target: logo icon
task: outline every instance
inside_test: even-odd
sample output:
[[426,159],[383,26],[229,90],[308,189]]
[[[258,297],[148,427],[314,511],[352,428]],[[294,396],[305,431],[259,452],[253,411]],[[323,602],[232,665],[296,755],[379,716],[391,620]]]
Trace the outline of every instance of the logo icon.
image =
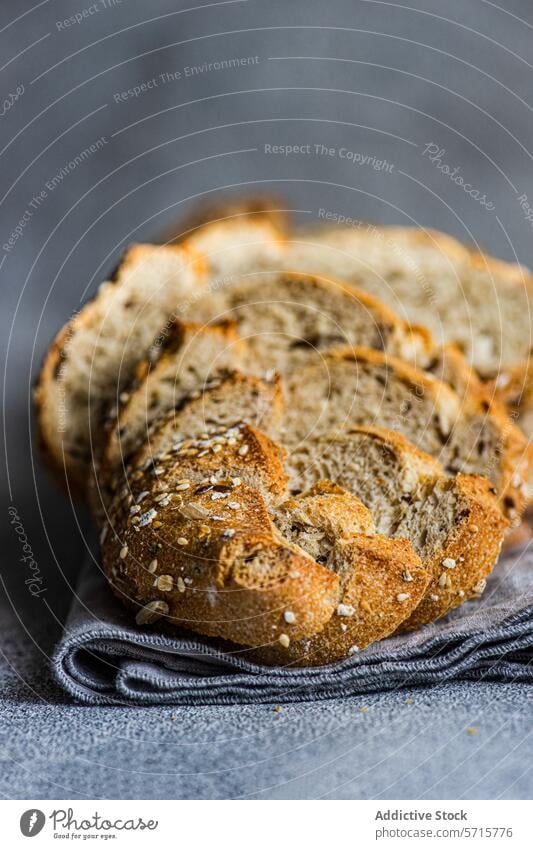
[[33,837],[40,833],[45,823],[45,815],[40,809],[29,809],[23,813],[20,819],[20,829],[23,835],[27,837]]

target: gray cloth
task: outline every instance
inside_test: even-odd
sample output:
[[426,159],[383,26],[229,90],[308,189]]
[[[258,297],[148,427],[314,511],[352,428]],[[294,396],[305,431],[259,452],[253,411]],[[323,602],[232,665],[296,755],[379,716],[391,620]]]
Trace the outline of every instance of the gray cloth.
[[0,608],[0,796],[13,799],[304,799],[324,797],[338,799],[532,799],[533,737],[531,733],[531,689],[526,685],[464,682],[283,706],[281,713],[269,705],[241,705],[192,707],[140,706],[82,706],[72,702],[51,678],[46,658],[54,634],[40,632],[38,645],[28,638],[12,610]]
[[272,669],[258,666],[246,659],[246,650],[226,650],[209,640],[187,635],[173,638],[155,631],[131,626],[131,617],[120,608],[95,567],[85,569],[78,596],[52,661],[56,680],[73,696],[86,704],[172,704],[193,705],[308,701],[462,679],[533,682],[533,548],[503,558],[490,578],[483,599],[466,603],[446,618],[408,635],[391,637],[335,665],[318,668],[298,669],[287,667]]

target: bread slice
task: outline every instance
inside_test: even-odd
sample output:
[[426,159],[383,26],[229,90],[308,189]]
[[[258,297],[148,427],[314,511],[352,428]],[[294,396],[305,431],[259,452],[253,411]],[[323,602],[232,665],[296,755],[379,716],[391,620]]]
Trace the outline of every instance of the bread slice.
[[292,636],[286,646],[276,640],[254,652],[254,657],[261,662],[276,665],[314,666],[344,659],[393,633],[422,599],[429,582],[429,573],[422,567],[420,559],[406,539],[392,539],[375,533],[371,514],[360,501],[337,484],[324,480],[316,483],[307,491],[283,503],[274,514],[274,520],[283,535],[339,576],[341,587],[340,602],[334,614],[319,633],[297,641]]
[[314,357],[319,362],[322,354],[333,345],[360,344],[395,354],[423,367],[430,362],[434,354],[429,336],[424,329],[407,325],[374,297],[333,281],[324,281],[312,276],[289,272],[275,273],[255,271],[231,282],[212,297],[213,315],[216,320],[230,320],[235,322],[249,352],[248,369],[259,373],[274,369],[282,374],[288,374],[311,362]]
[[105,478],[123,463],[127,463],[132,454],[146,439],[154,422],[179,405],[187,395],[194,391],[201,391],[222,372],[239,367],[243,362],[245,347],[237,333],[235,323],[229,322],[209,326],[177,320],[152,348],[149,356],[138,364],[134,382],[120,395],[118,413],[111,415],[110,430],[102,457],[102,473]]
[[322,363],[302,370],[287,380],[286,397],[290,399],[284,418],[284,444],[292,447],[314,435],[319,435],[354,425],[379,425],[404,434],[419,448],[441,461],[446,473],[454,475],[460,472],[484,475],[493,482],[503,512],[514,522],[518,520],[529,496],[528,485],[532,462],[531,448],[519,430],[493,409],[487,409],[483,401],[475,398],[460,399],[446,384],[396,358],[368,348],[346,347],[324,355]]
[[116,593],[137,612],[137,624],[147,624],[163,616],[170,627],[181,627],[254,647],[285,631],[284,612],[290,609],[295,615],[294,634],[297,639],[317,632],[333,614],[339,598],[339,578],[296,547],[282,539],[272,524],[263,492],[276,504],[286,488],[281,453],[267,437],[242,424],[201,443],[207,452],[192,458],[188,448],[181,447],[154,466],[134,476],[129,480],[130,492],[116,497],[109,514],[113,531],[102,542],[103,567]]
[[149,349],[156,334],[174,312],[182,300],[189,298],[192,290],[204,282],[202,260],[184,247],[133,246],[128,251],[118,270],[114,281],[102,284],[97,293],[59,333],[46,356],[36,389],[36,405],[41,439],[50,460],[68,488],[80,493],[85,490],[94,449],[98,444],[103,419],[108,408],[134,377],[136,365]]
[[449,478],[438,461],[414,447],[403,435],[382,428],[360,427],[312,438],[295,449],[288,459],[289,487],[294,492],[306,489],[326,475],[356,495],[370,510],[378,533],[391,537],[408,539],[432,578],[420,603],[401,625],[402,629],[417,627],[444,615],[470,597],[479,596],[485,585],[485,579],[497,561],[507,523],[500,510],[491,485],[484,477],[460,474]]
[[326,228],[295,235],[286,260],[291,268],[334,276],[365,290],[380,298],[401,317],[412,323],[427,326],[438,344],[455,343],[460,347],[469,362],[484,379],[496,377],[501,371],[525,368],[529,362],[532,339],[533,278],[528,270],[521,266],[500,261],[466,246],[444,233],[413,228],[379,227],[361,222],[361,227]]
[[283,415],[283,401],[279,378],[275,375],[262,379],[235,371],[212,381],[205,391],[184,399],[179,407],[157,421],[147,439],[140,447],[132,459],[133,468],[141,468],[148,462],[172,450],[174,446],[203,433],[207,439],[221,428],[226,428],[242,420],[256,427],[269,436],[277,436]]
[[[110,507],[110,524],[114,532],[102,536],[103,567],[115,592],[136,612],[140,626],[160,619],[159,627],[182,627],[254,648],[274,644],[291,662],[295,654],[305,662],[309,661],[309,646],[298,642],[322,631],[327,622],[334,639],[323,642],[312,662],[326,663],[346,656],[356,634],[362,645],[387,635],[406,617],[430,578],[406,541],[380,541],[366,535],[372,528],[371,516],[358,500],[329,482],[320,483],[305,495],[281,504],[287,490],[282,451],[264,435],[241,422],[230,429],[180,445],[143,470],[133,473]],[[399,571],[401,559],[413,572],[412,602],[394,596],[395,589],[406,584]],[[366,569],[380,547],[382,567],[377,581],[377,570]],[[302,520],[315,526],[314,534],[294,530]],[[264,659],[278,662],[275,649],[266,649]],[[347,618],[353,619],[346,631],[340,627]],[[382,580],[388,566],[391,575]]]

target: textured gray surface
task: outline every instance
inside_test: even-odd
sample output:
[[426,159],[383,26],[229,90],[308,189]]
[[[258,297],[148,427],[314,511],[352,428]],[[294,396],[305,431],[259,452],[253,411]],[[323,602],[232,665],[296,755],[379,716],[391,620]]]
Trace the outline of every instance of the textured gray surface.
[[[399,733],[412,744],[407,755],[388,713],[404,717],[400,696],[383,696],[383,719],[373,736],[350,701],[289,708],[280,717],[262,709],[179,712],[180,746],[162,746],[167,709],[107,710],[51,706],[21,696],[27,686],[46,689],[45,701],[59,698],[47,682],[47,655],[71,602],[72,586],[86,550],[87,518],[62,497],[35,463],[29,425],[30,385],[51,335],[113,266],[127,241],[152,237],[191,209],[193,194],[217,195],[224,186],[236,184],[282,190],[303,220],[315,218],[319,206],[377,221],[433,225],[490,249],[495,254],[533,265],[531,229],[517,200],[523,192],[531,196],[533,13],[529,0],[510,0],[503,9],[486,0],[401,3],[354,0],[254,1],[222,5],[128,0],[62,30],[56,23],[89,4],[58,0],[38,4],[5,0],[0,8],[1,98],[23,85],[26,91],[0,119],[1,245],[48,180],[91,143],[104,135],[107,142],[48,193],[11,252],[0,254],[0,345],[6,360],[4,405],[7,469],[5,493],[18,510],[46,587],[46,605],[29,595],[17,540],[8,521],[2,522],[3,577],[10,602],[27,633],[18,640],[10,672],[19,682],[4,707],[2,734],[6,735],[5,793],[54,795],[52,783],[69,774],[69,786],[89,795],[145,795],[141,774],[188,772],[189,778],[161,780],[156,791],[168,786],[170,794],[236,795],[275,784],[278,766],[286,792],[331,792],[336,783],[362,773],[352,792],[377,795],[389,786],[391,776],[405,775],[392,794],[421,796],[441,776],[435,793],[525,794],[527,690],[519,686],[470,685],[459,691],[442,688],[425,708],[432,732],[422,732],[410,713]],[[320,143],[353,149],[394,163],[393,173],[351,166],[335,157],[273,157],[262,153],[264,143]],[[117,103],[113,95],[160,74],[223,58],[258,55],[258,63],[234,70],[197,74]],[[497,204],[490,214],[431,165],[421,152],[430,141],[446,149],[445,160]],[[347,739],[331,730],[337,722],[355,735],[354,748],[328,773],[327,750],[343,754]],[[255,729],[259,742],[241,750],[234,744],[236,717]],[[408,767],[434,752],[429,774]],[[491,733],[465,738],[464,725],[476,723]],[[44,632],[50,638],[43,653],[33,653],[31,636],[40,641]],[[301,746],[290,729],[299,728],[317,743]],[[200,747],[196,737],[219,741]]]
[[531,737],[531,689],[513,684],[464,683],[323,702],[284,706],[280,714],[271,706],[101,708],[69,704],[51,682],[44,658],[34,651],[15,627],[1,629],[6,654],[0,691],[0,793],[10,798],[401,798],[530,798],[533,748]]

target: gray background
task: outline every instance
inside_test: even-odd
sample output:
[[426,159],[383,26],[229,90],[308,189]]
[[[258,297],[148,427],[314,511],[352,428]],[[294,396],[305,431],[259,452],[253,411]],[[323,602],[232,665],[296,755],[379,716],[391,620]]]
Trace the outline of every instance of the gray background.
[[[1,522],[4,584],[8,595],[9,629],[23,625],[9,672],[47,703],[60,697],[44,687],[46,675],[32,679],[29,670],[46,669],[46,654],[69,605],[71,587],[91,536],[86,516],[57,490],[39,466],[31,420],[31,386],[51,336],[110,272],[129,241],[158,238],[195,207],[195,197],[210,199],[262,189],[280,193],[302,221],[316,221],[318,208],[384,223],[419,224],[441,228],[502,257],[533,265],[532,231],[517,200],[524,193],[533,198],[530,142],[533,125],[533,9],[527,0],[507,2],[504,9],[486,0],[399,3],[355,0],[206,3],[108,1],[80,23],[61,28],[59,22],[92,3],[51,0],[36,5],[3,0],[0,10],[0,75],[2,100],[22,84],[25,92],[0,119],[0,274],[1,282],[0,341],[4,362],[3,427],[5,438],[3,493],[18,511],[47,586],[46,605],[28,595],[14,534],[6,518]],[[353,164],[337,157],[265,155],[264,144],[297,144],[345,148],[391,162],[391,172]],[[49,192],[10,253],[2,248],[32,199],[59,170],[102,135],[107,142]],[[422,153],[428,142],[445,149],[444,160],[496,205],[491,213],[437,170]],[[186,78],[184,68],[233,57],[253,57],[259,61],[235,70],[213,71]],[[523,793],[515,783],[524,770],[515,757],[507,774],[477,791]],[[117,104],[114,95],[155,77],[159,85]],[[158,74],[178,71],[183,78],[162,85]],[[334,786],[333,773],[322,772],[323,792]],[[387,785],[385,774],[377,772],[372,793]],[[205,794],[225,795],[223,778]],[[519,720],[509,749],[522,742]],[[416,781],[405,785],[407,794],[422,793]],[[519,706],[525,694],[505,692]],[[307,758],[321,757],[317,749],[307,746]],[[86,784],[88,795],[96,795],[93,779]],[[488,771],[474,759],[469,768]],[[31,787],[19,779],[20,795]],[[451,777],[445,793],[458,788]],[[363,794],[363,782],[350,792]]]

